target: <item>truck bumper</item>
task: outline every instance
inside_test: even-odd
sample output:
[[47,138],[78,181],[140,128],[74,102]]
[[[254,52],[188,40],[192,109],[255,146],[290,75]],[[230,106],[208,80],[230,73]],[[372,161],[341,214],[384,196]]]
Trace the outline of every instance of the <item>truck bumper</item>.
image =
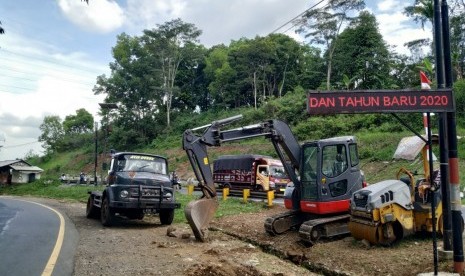
[[180,208],[180,203],[172,202],[165,202],[146,200],[129,199],[128,201],[114,201],[110,203],[110,207],[116,208],[129,209],[173,209]]
[[275,190],[276,193],[284,193],[285,189],[286,189],[286,185],[276,185],[274,190]]

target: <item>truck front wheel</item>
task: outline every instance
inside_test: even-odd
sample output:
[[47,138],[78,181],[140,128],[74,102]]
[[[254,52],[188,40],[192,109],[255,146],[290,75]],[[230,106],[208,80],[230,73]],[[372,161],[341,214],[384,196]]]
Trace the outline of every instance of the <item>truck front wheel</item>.
[[86,211],[86,217],[89,218],[98,218],[99,216],[99,212],[98,208],[94,205],[94,197],[91,195],[90,194],[87,202]]
[[166,225],[171,225],[173,221],[174,217],[174,209],[169,209],[167,210],[160,210],[159,214],[160,218],[160,220],[161,224]]
[[101,222],[103,226],[110,226],[113,224],[115,215],[114,209],[113,211],[111,207],[110,208],[108,197],[105,197],[103,200],[101,210]]

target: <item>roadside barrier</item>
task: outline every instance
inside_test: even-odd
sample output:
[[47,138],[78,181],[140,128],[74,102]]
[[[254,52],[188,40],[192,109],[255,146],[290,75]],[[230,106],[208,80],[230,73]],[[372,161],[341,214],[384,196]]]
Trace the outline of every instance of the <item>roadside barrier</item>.
[[243,192],[243,199],[244,203],[247,203],[248,199],[248,198],[250,195],[250,189],[244,189]]
[[187,193],[189,196],[193,194],[194,189],[194,185],[193,184],[189,184],[188,186],[187,184]]
[[223,194],[222,192],[223,198],[223,200],[226,200],[228,195],[229,195],[229,188],[223,188]]
[[273,190],[269,190],[267,193],[267,199],[268,203],[267,206],[269,207],[273,206],[273,201],[275,197],[274,195],[274,191]]

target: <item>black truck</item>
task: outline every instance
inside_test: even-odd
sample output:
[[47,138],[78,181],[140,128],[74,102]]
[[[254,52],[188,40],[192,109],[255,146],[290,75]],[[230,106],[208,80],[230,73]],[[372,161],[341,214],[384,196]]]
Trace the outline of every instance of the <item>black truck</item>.
[[175,202],[175,195],[173,186],[177,184],[175,179],[171,179],[168,169],[168,163],[166,158],[161,156],[151,154],[130,152],[120,152],[112,154],[109,172],[108,173],[107,185],[103,191],[89,191],[89,196],[87,204],[86,213],[86,218],[99,218],[104,226],[110,226],[114,223],[116,215],[124,216],[130,219],[136,219],[143,220],[145,213],[158,213],[162,224],[169,225],[173,222],[175,208],[180,208],[180,204]]

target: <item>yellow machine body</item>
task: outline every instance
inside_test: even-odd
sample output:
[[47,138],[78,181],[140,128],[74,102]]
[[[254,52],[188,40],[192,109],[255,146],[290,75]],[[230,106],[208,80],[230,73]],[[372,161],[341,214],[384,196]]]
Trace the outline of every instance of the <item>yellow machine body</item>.
[[[397,179],[401,179],[401,175],[408,176],[402,180],[385,181],[371,185],[354,193],[352,198],[351,207],[351,217],[349,225],[349,230],[354,238],[367,240],[372,244],[380,244],[387,245],[408,236],[418,232],[433,232],[433,223],[438,234],[443,234],[442,211],[442,206],[440,193],[431,191],[432,187],[430,184],[429,165],[426,156],[426,147],[422,147],[421,152],[423,159],[423,165],[425,173],[425,178],[417,181],[409,170],[401,168],[397,175]],[[435,222],[433,222],[432,210],[431,203],[433,195],[435,198]],[[380,196],[385,198],[381,201],[376,199]],[[357,201],[357,198],[362,198],[366,201]],[[387,197],[392,201],[385,200]],[[398,184],[404,182],[404,184]]]

